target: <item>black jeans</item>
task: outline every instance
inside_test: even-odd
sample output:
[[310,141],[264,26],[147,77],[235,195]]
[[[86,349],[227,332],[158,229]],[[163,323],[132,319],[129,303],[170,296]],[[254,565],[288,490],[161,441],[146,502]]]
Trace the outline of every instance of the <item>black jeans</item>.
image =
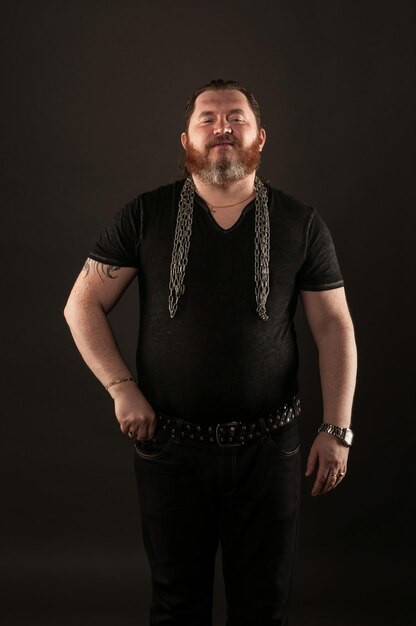
[[152,575],[152,602],[150,612],[150,626],[211,626],[214,567],[218,542],[221,542],[224,581],[227,604],[227,626],[287,626],[292,577],[297,540],[300,482],[300,465],[298,423],[294,420],[263,439],[259,438],[240,447],[221,448],[217,445],[194,441],[176,441],[164,433],[157,433],[156,442],[136,442],[135,463],[144,541]]

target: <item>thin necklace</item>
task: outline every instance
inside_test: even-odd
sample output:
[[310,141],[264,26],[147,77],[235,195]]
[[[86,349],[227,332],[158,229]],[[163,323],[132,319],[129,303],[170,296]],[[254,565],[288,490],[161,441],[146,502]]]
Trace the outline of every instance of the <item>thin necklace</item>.
[[215,208],[216,209],[220,209],[232,207],[236,206],[245,202],[250,199],[253,194],[253,190],[248,197],[241,201],[237,202],[233,204],[217,206],[216,205],[212,205],[207,202],[206,203],[209,209],[212,213],[216,212]]

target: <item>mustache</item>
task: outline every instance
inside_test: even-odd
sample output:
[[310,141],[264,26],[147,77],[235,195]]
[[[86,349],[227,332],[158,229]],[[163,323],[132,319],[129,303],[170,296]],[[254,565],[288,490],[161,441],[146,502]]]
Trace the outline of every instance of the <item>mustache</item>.
[[206,148],[209,149],[215,146],[225,144],[236,145],[240,145],[240,141],[237,139],[232,135],[221,135],[212,140],[207,144],[206,143]]

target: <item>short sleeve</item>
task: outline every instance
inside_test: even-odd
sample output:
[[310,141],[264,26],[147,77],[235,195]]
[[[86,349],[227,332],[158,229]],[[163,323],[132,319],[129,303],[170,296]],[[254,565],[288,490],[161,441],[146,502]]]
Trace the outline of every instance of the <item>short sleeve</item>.
[[328,228],[316,210],[313,210],[307,230],[304,261],[301,268],[298,273],[297,280],[298,289],[308,291],[322,291],[341,287],[344,285],[331,235]]
[[140,242],[141,224],[141,214],[139,198],[128,204],[117,213],[103,231],[90,252],[89,257],[99,262],[111,265],[116,265],[120,267],[139,267]]

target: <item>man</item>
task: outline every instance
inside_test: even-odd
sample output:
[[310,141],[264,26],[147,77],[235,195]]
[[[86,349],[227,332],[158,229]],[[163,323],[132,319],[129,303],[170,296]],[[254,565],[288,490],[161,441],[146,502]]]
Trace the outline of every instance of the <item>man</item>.
[[[337,487],[345,476],[352,433],[349,428],[356,373],[356,355],[353,328],[345,298],[343,283],[329,232],[317,212],[261,181],[256,175],[266,138],[257,103],[252,94],[233,81],[215,80],[196,91],[187,104],[185,132],[181,135],[186,179],[139,196],[118,213],[97,242],[73,288],[64,314],[83,358],[114,399],[116,415],[122,432],[134,440],[137,479],[144,541],[151,568],[153,593],[150,620],[151,626],[205,626],[211,623],[213,578],[216,547],[221,543],[229,626],[287,625],[298,524],[300,470],[298,424],[300,405],[297,395],[297,349],[293,319],[299,294],[318,348],[324,412],[323,421],[308,457],[306,476],[316,473],[311,495],[324,494]],[[121,356],[106,317],[136,275],[140,294],[140,327],[137,354],[137,383]]]

